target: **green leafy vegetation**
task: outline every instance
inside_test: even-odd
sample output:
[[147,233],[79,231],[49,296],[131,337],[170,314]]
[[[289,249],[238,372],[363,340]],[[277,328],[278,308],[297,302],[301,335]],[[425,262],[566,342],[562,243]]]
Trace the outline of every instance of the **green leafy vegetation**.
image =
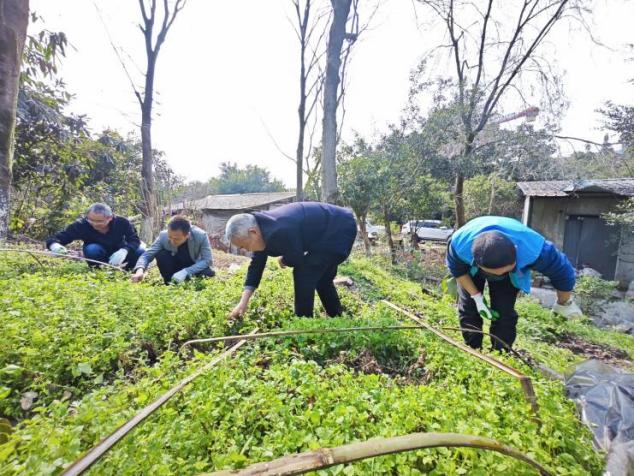
[[26,254],[16,258],[3,260],[2,267],[9,274],[0,276],[0,314],[7,317],[2,321],[2,333],[5,344],[0,352],[0,374],[5,385],[9,384],[12,391],[0,403],[0,413],[18,419],[25,414],[16,403],[27,389],[38,393],[38,400],[43,403],[62,396],[66,390],[75,398],[115,375],[129,373],[136,367],[150,364],[165,351],[192,337],[227,332],[228,326],[224,317],[237,295],[238,283],[216,280],[199,292],[192,291],[192,287],[170,288],[161,285],[131,286],[124,275],[112,275],[105,272],[92,272],[83,264],[62,265],[19,275],[9,270],[16,260],[31,260]]
[[[520,449],[559,474],[601,474],[603,457],[592,448],[590,433],[578,419],[573,403],[567,400],[560,383],[549,381],[510,355],[498,356],[533,377],[540,406],[541,426],[537,424],[516,380],[459,351],[422,330],[294,336],[247,343],[235,356],[202,376],[125,438],[90,470],[92,474],[189,474],[245,465],[315,448],[422,431],[447,431],[492,437]],[[1,474],[56,474],[139,410],[223,349],[202,343],[193,352],[177,353],[184,340],[253,330],[296,329],[412,324],[379,302],[384,298],[415,311],[437,326],[456,326],[457,318],[449,300],[421,295],[420,286],[394,274],[386,264],[357,258],[345,264],[341,272],[354,278],[355,287],[341,290],[347,312],[342,318],[329,319],[320,311],[313,320],[292,316],[292,274],[270,264],[248,314],[240,322],[230,323],[225,317],[240,293],[242,274],[220,273],[219,278],[175,287],[160,286],[158,278],[139,285],[129,284],[125,275],[91,270],[80,264],[54,262],[44,267],[22,256],[10,255],[0,263],[0,328],[9,341],[0,350],[2,385],[9,393],[0,393],[0,413],[18,425],[0,436]],[[468,449],[439,449],[388,456],[330,469],[319,474],[535,474],[529,467],[500,455]],[[580,360],[568,351],[553,345],[561,334],[585,329],[590,324],[557,321],[536,305],[527,301],[520,304],[520,337],[516,346],[558,370]],[[18,400],[28,390],[39,393],[31,408],[23,411]],[[632,352],[632,337],[609,341]]]
[[596,314],[599,310],[598,305],[600,301],[604,301],[609,299],[618,286],[618,282],[604,280],[600,278],[589,276],[581,276],[577,281],[575,288],[575,294],[584,313],[589,314]]
[[518,196],[516,183],[510,180],[506,180],[497,176],[495,172],[489,175],[477,175],[465,181],[464,188],[465,200],[465,212],[467,220],[480,216],[487,215],[503,216],[514,217],[520,219],[522,214],[522,202]]

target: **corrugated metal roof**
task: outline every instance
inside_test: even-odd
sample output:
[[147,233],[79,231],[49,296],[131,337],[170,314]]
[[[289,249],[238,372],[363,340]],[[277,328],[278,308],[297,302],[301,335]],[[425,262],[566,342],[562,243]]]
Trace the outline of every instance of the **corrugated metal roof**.
[[192,201],[188,201],[173,205],[172,208],[176,210],[181,210],[185,209],[192,210],[203,210],[207,209],[220,210],[244,210],[253,209],[281,201],[286,200],[295,196],[295,192],[272,192],[268,193],[227,194],[223,195],[210,195],[201,199]]
[[525,196],[546,197],[564,197],[576,194],[595,193],[608,193],[623,196],[634,196],[634,178],[619,178],[615,179],[594,179],[571,181],[573,180],[550,181],[518,182],[518,186]]

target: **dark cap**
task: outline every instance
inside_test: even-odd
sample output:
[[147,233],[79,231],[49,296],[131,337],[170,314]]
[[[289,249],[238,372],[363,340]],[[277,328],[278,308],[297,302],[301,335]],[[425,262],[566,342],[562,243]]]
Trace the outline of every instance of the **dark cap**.
[[472,253],[476,265],[480,267],[485,267],[491,269],[495,269],[507,266],[516,262],[516,251],[515,246],[512,241],[502,234],[495,231],[485,232],[477,236],[472,245]]

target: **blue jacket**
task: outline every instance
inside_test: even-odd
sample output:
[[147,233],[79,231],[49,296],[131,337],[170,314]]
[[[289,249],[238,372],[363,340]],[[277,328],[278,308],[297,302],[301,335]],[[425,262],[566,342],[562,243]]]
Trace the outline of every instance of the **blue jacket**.
[[282,256],[285,264],[291,268],[320,262],[325,258],[339,262],[344,261],[350,253],[356,236],[356,223],[353,215],[348,209],[325,203],[313,202],[298,202],[281,206],[273,210],[253,213],[263,236],[266,246],[265,250],[254,253],[246,277],[245,288],[254,289],[259,285],[268,256]]
[[555,289],[562,291],[571,291],[575,284],[575,272],[566,255],[557,250],[555,246],[538,233],[514,219],[503,217],[485,216],[471,220],[452,235],[447,252],[447,264],[452,275],[457,278],[469,273],[472,277],[479,271],[473,260],[472,246],[475,239],[479,234],[490,231],[497,231],[504,235],[512,241],[516,248],[516,268],[509,274],[512,283],[515,287],[526,293],[530,293],[531,285],[531,270],[535,269],[549,278]]

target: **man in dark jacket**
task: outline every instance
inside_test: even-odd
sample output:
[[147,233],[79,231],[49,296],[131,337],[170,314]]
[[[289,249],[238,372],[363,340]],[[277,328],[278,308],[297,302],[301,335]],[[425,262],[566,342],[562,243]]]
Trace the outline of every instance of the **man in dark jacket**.
[[[582,313],[572,299],[572,293],[575,283],[575,271],[567,257],[541,235],[512,218],[489,216],[483,216],[470,221],[452,235],[447,251],[447,264],[451,273],[457,280],[459,287],[459,311],[461,327],[482,331],[483,318],[491,320],[490,333],[510,346],[515,342],[518,317],[514,307],[519,290],[528,294],[531,290],[531,270],[536,270],[549,278],[557,293],[557,300],[552,311],[569,318]],[[463,337],[467,345],[478,349],[482,346],[483,334],[463,331]],[[488,283],[491,305],[487,305],[483,295],[485,283]],[[492,348],[503,351],[504,346],[492,338]]]
[[110,264],[114,266],[126,265],[124,269],[129,270],[133,269],[137,260],[145,251],[134,227],[126,218],[114,215],[110,207],[102,203],[95,203],[89,207],[85,218],[81,218],[53,236],[47,239],[46,244],[47,248],[54,253],[63,254],[67,253],[66,245],[76,240],[83,240],[83,253],[86,258]]
[[329,317],[342,314],[342,307],[333,280],[336,276],[338,265],[349,256],[356,236],[356,222],[351,212],[343,208],[325,203],[309,202],[299,202],[282,206],[273,210],[233,216],[228,222],[226,228],[226,238],[234,245],[254,253],[247,274],[241,300],[229,317],[239,316],[247,310],[249,300],[260,282],[268,256],[277,257],[281,267],[289,266],[293,268],[295,304],[295,313],[299,316],[313,316],[314,293],[317,292]]

